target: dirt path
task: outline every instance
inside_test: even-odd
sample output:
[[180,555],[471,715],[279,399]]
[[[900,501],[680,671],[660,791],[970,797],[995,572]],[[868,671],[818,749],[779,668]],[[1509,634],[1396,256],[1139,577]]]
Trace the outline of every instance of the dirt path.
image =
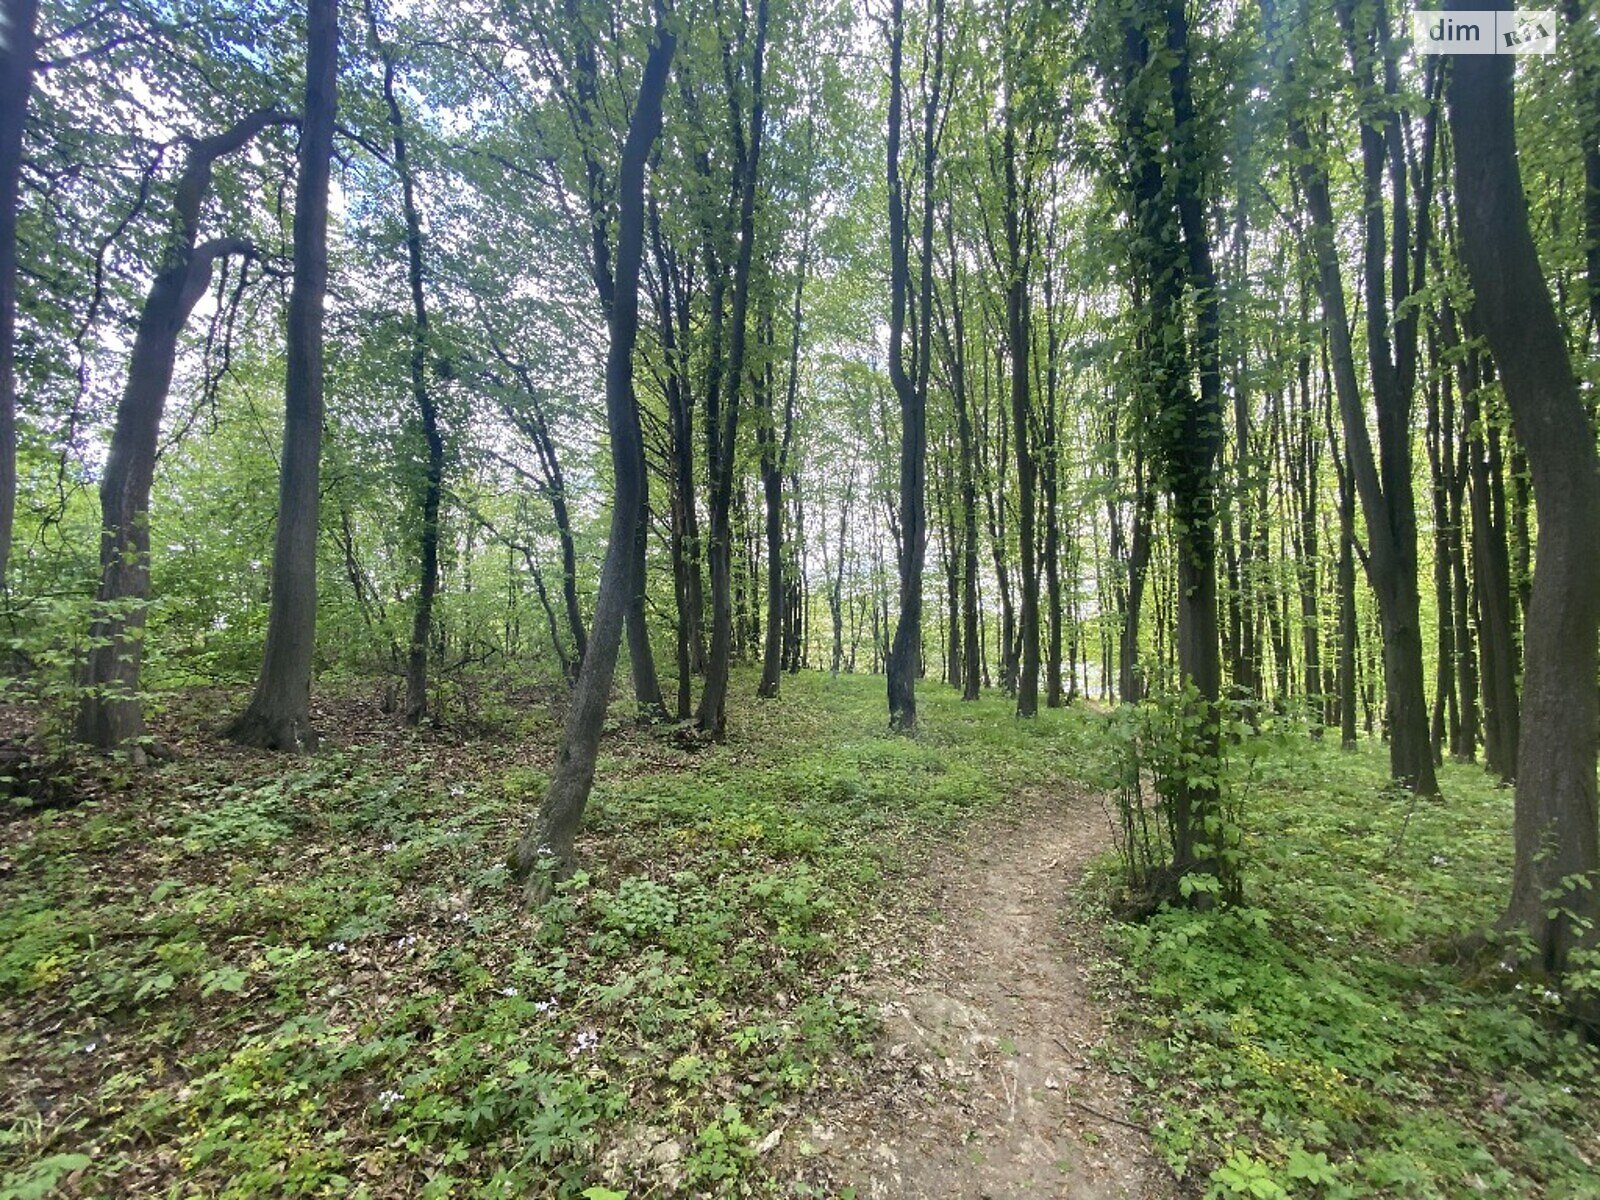
[[829,1197],[851,1186],[862,1200],[1009,1200],[1013,1197],[1156,1200],[1179,1196],[1177,1186],[1140,1131],[1126,1125],[1128,1086],[1091,1061],[1092,1049],[1106,1037],[1110,1019],[1093,997],[1074,944],[1093,935],[1072,927],[1069,896],[1086,863],[1104,848],[1110,836],[1101,807],[1091,798],[1070,795],[1026,800],[1011,820],[987,823],[973,832],[964,848],[931,861],[924,896],[932,912],[900,914],[912,943],[905,961],[882,964],[868,985],[884,1017],[886,1050],[859,1092],[831,1097],[794,1124],[785,1140],[799,1180]]

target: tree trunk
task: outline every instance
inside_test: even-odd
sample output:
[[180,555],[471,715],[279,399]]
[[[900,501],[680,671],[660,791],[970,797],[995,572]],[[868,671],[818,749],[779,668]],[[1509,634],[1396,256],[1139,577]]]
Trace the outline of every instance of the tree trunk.
[[648,538],[650,523],[648,472],[635,398],[631,403],[635,427],[633,440],[638,447],[636,470],[639,481],[638,507],[632,536],[633,562],[629,600],[625,621],[637,716],[642,721],[649,723],[665,720],[667,715],[655,665],[646,607]]
[[[829,604],[833,633],[831,673],[836,676],[842,667],[844,654],[843,633],[843,584],[848,531],[855,486],[855,471],[853,461],[846,479],[846,485],[838,527],[838,556],[829,581]],[[853,671],[855,631],[851,632],[851,668]]]
[[1127,594],[1124,619],[1119,632],[1118,668],[1119,672],[1119,697],[1122,703],[1137,703],[1145,696],[1144,679],[1139,666],[1139,638],[1146,583],[1152,548],[1155,497],[1146,480],[1141,456],[1136,450],[1135,475],[1134,518],[1130,537],[1127,567]]
[[248,115],[222,133],[193,143],[177,185],[162,261],[142,309],[100,489],[101,517],[100,577],[90,635],[90,650],[79,679],[84,693],[77,714],[76,739],[103,750],[124,749],[141,761],[146,730],[139,693],[146,602],[149,596],[149,507],[161,422],[172,379],[179,338],[192,310],[209,285],[216,259],[224,255],[250,253],[250,242],[237,238],[217,239],[196,247],[201,216],[217,160],[242,148],[264,128],[287,119],[274,109],[260,109]]
[[1482,672],[1485,756],[1487,768],[1508,783],[1516,778],[1520,720],[1514,616],[1503,495],[1494,486],[1501,473],[1499,427],[1482,415],[1475,353],[1470,351],[1463,363],[1463,419],[1469,433],[1469,491]]
[[1029,381],[1029,355],[1031,344],[1028,279],[1029,272],[1023,228],[1025,217],[1017,170],[1015,97],[1007,92],[1003,144],[1005,183],[1006,294],[1005,298],[1010,372],[1010,407],[1018,481],[1018,539],[1020,555],[1021,605],[1018,616],[1021,647],[1015,712],[1022,717],[1034,717],[1038,712],[1040,663],[1039,580],[1035,537],[1037,460],[1034,456]]
[[[1410,373],[1397,364],[1389,334],[1382,183],[1389,156],[1381,121],[1362,124],[1366,328],[1381,460],[1375,457],[1356,374],[1327,173],[1314,152],[1302,116],[1289,113],[1290,140],[1300,161],[1299,175],[1311,219],[1310,234],[1350,472],[1366,518],[1368,572],[1378,604],[1383,635],[1384,667],[1389,707],[1391,776],[1420,794],[1437,794],[1425,699],[1410,450]],[[1359,42],[1349,4],[1342,1],[1339,10],[1360,84],[1371,92],[1371,62]],[[1405,211],[1397,204],[1394,266],[1405,265],[1409,225]],[[1414,340],[1414,316],[1395,322],[1401,360],[1405,360],[1407,339]],[[1269,43],[1279,38],[1271,0],[1263,0]],[[1411,294],[1406,276],[1395,279],[1396,307]],[[1279,70],[1286,86],[1293,82],[1293,62],[1281,61]],[[1397,182],[1397,199],[1404,200],[1404,175]]]
[[891,296],[889,376],[899,404],[901,420],[899,491],[900,552],[898,557],[899,611],[886,668],[890,728],[910,733],[916,726],[915,681],[922,668],[922,579],[926,545],[926,420],[932,321],[934,178],[944,55],[944,0],[935,0],[929,37],[933,41],[922,123],[920,269],[915,308],[916,325],[913,357],[908,371],[906,357],[907,309],[911,300],[910,233],[900,158],[904,102],[903,70],[904,0],[892,0],[888,34],[890,41],[890,98],[887,154]]
[[424,285],[423,236],[402,111],[395,92],[396,63],[393,51],[381,41],[372,0],[366,0],[366,15],[371,39],[383,66],[382,88],[390,129],[394,170],[400,182],[412,321],[408,376],[424,443],[424,478],[420,505],[419,580],[407,657],[404,719],[408,725],[419,725],[427,713],[428,647],[432,632],[432,612],[439,581],[440,510],[443,486],[444,446],[438,418],[438,409],[427,383],[429,324]]
[[725,706],[734,640],[733,551],[732,508],[740,396],[744,381],[751,279],[755,236],[755,207],[764,125],[763,81],[769,0],[758,0],[751,75],[749,140],[747,145],[736,103],[730,114],[740,192],[739,243],[733,278],[733,293],[725,394],[721,411],[716,407],[716,392],[708,392],[707,436],[710,489],[710,548],[712,595],[712,636],[703,691],[695,722],[700,732],[719,740],[725,736]]
[[[1172,492],[1173,512],[1178,528],[1178,658],[1180,678],[1195,690],[1198,702],[1197,749],[1206,763],[1216,763],[1220,752],[1219,714],[1221,676],[1215,538],[1215,472],[1223,436],[1219,320],[1215,273],[1206,218],[1197,120],[1189,84],[1190,53],[1184,0],[1172,0],[1167,9],[1167,46],[1174,121],[1175,199],[1189,283],[1194,293],[1196,362],[1199,396],[1186,398],[1186,378],[1180,390],[1181,456]],[[1216,876],[1225,900],[1237,900],[1239,883],[1231,859],[1224,853],[1230,834],[1218,828],[1218,784],[1188,780],[1180,786],[1175,811],[1174,869],[1180,873],[1198,871]]]
[[775,698],[779,694],[782,669],[782,640],[786,624],[783,524],[783,479],[791,449],[798,392],[798,372],[802,333],[802,303],[809,253],[809,229],[802,244],[791,317],[791,338],[783,417],[781,430],[776,419],[770,364],[767,370],[768,382],[762,393],[766,421],[759,432],[763,494],[765,509],[767,627],[763,651],[763,670],[757,693],[760,697]]
[[656,202],[651,196],[648,209],[650,233],[657,270],[660,334],[666,365],[666,392],[671,471],[671,551],[677,619],[677,719],[688,720],[692,714],[692,675],[705,670],[705,649],[698,519],[695,502],[695,474],[693,440],[693,404],[689,350],[691,335],[688,289],[671,246],[662,236]]
[[[1495,55],[1458,57],[1450,78],[1450,117],[1457,152],[1456,178],[1461,228],[1461,251],[1477,300],[1476,315],[1484,328],[1532,475],[1538,504],[1537,563],[1524,632],[1525,662],[1514,829],[1516,869],[1505,924],[1532,937],[1537,968],[1559,979],[1572,963],[1573,953],[1600,942],[1600,806],[1595,771],[1600,747],[1600,697],[1595,684],[1600,661],[1600,558],[1593,543],[1600,524],[1600,460],[1532,238],[1516,154],[1513,113],[1513,58]],[[1575,1007],[1600,1037],[1600,1004],[1591,989]]]
[[34,72],[38,0],[5,0],[2,10],[5,34],[0,40],[0,595],[8,589],[17,486],[16,380],[15,363],[17,296],[17,243],[23,139]]
[[554,879],[565,877],[573,869],[575,839],[592,786],[599,741],[603,730],[627,608],[633,591],[636,556],[634,537],[642,493],[642,450],[633,385],[633,353],[638,327],[638,290],[643,244],[645,170],[662,123],[662,102],[675,40],[658,5],[655,32],[623,148],[617,176],[617,232],[613,298],[608,313],[610,339],[605,376],[606,409],[615,485],[609,534],[589,647],[575,684],[552,777],[537,815],[519,841],[512,863],[530,901],[545,898]]
[[268,626],[262,667],[251,703],[228,731],[234,741],[272,750],[313,752],[318,744],[309,709],[317,611],[317,539],[319,526],[320,456],[324,404],[323,377],[323,313],[328,270],[327,239],[329,184],[336,110],[338,18],[337,0],[308,0],[307,72],[293,233],[294,275],[288,309],[285,420]]
[[955,213],[947,207],[945,224],[949,293],[948,304],[941,307],[941,334],[951,394],[956,414],[956,467],[958,475],[960,532],[959,597],[961,620],[959,679],[963,700],[977,700],[982,687],[980,654],[978,578],[979,564],[977,499],[975,477],[976,447],[966,373],[966,334],[959,262],[955,239]]

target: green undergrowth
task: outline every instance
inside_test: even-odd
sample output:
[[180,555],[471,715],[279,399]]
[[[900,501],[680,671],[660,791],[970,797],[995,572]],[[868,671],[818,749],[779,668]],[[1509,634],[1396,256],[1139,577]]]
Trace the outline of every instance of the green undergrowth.
[[0,1071],[9,1082],[0,1107],[0,1196],[574,1196],[759,1194],[776,1186],[766,1175],[772,1134],[818,1084],[872,1050],[873,1021],[849,985],[865,958],[857,923],[922,850],[1014,793],[1069,773],[1098,727],[1091,714],[1069,711],[1019,725],[1001,697],[964,707],[947,688],[922,688],[923,729],[914,741],[886,734],[882,679],[798,676],[775,704],[753,700],[755,678],[739,675],[731,740],[696,752],[619,719],[605,742],[578,875],[541,911],[522,912],[503,862],[544,781],[556,725],[547,712],[505,710],[519,733],[458,745],[442,738],[408,738],[363,714],[325,735],[336,750],[292,763],[201,741],[112,794],[68,808],[14,814],[0,826]]
[[1386,787],[1384,751],[1371,744],[1351,753],[1298,735],[1239,749],[1235,756],[1247,835],[1244,908],[1208,913],[1162,910],[1146,922],[1113,925],[1121,986],[1135,997],[1125,1069],[1143,1090],[1158,1147],[1206,1196],[1227,1198],[1466,1197],[1566,1200],[1600,1197],[1600,1058],[1560,1028],[1554,994],[1499,967],[1493,956],[1471,951],[1499,913],[1509,889],[1512,796],[1474,766],[1447,766],[1442,775],[1443,800],[1417,800]]

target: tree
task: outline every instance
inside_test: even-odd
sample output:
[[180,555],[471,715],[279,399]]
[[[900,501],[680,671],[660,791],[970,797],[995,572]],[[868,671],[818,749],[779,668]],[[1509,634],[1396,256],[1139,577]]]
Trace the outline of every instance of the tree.
[[[702,733],[719,740],[727,730],[725,706],[734,641],[733,524],[736,466],[736,440],[745,381],[756,229],[756,206],[765,123],[764,77],[769,13],[769,0],[757,0],[750,71],[748,133],[732,64],[732,46],[724,44],[723,57],[729,100],[729,134],[733,149],[735,190],[738,198],[737,247],[732,274],[732,294],[725,382],[720,392],[714,387],[707,390],[707,452],[709,488],[709,554],[712,590],[712,632],[704,687],[696,716],[696,726]],[[721,320],[720,281],[712,302],[716,320]],[[709,233],[707,240],[708,270],[714,258]]]
[[[1536,969],[1559,979],[1574,964],[1577,951],[1600,944],[1600,804],[1597,800],[1596,767],[1600,746],[1600,697],[1595,683],[1600,663],[1600,555],[1595,554],[1595,531],[1600,528],[1600,460],[1533,240],[1516,152],[1512,56],[1488,55],[1459,57],[1453,65],[1448,91],[1463,258],[1476,297],[1475,312],[1484,329],[1533,478],[1538,522],[1537,564],[1524,634],[1525,660],[1514,830],[1516,871],[1504,924],[1529,934]],[[1591,990],[1576,1008],[1600,1034],[1600,1001]]]
[[793,445],[803,330],[802,300],[810,255],[810,226],[802,232],[791,317],[791,340],[781,424],[775,411],[772,385],[762,388],[763,413],[757,430],[765,511],[766,571],[766,618],[762,672],[757,695],[773,699],[779,694],[786,581],[783,529],[783,483]]
[[205,294],[218,258],[253,253],[250,241],[236,236],[197,241],[217,161],[244,149],[264,128],[290,120],[274,108],[252,111],[221,133],[192,142],[176,185],[161,261],[142,308],[100,488],[101,516],[100,575],[89,652],[79,680],[84,693],[75,724],[78,740],[104,750],[126,749],[138,761],[143,761],[146,732],[140,688],[146,606],[150,590],[150,493],[155,470],[159,437],[181,334],[198,300]]
[[662,103],[676,42],[667,11],[659,2],[655,9],[655,27],[616,173],[616,235],[613,284],[607,318],[610,340],[605,369],[606,412],[614,479],[609,537],[587,651],[574,686],[554,771],[537,813],[518,843],[512,862],[518,878],[525,882],[530,900],[542,897],[553,881],[572,871],[575,841],[593,782],[596,758],[612,685],[626,610],[637,586],[635,532],[643,489],[643,457],[633,378],[633,353],[638,331],[639,285],[643,253],[645,171],[662,124]]
[[[1038,715],[1041,642],[1036,528],[1038,459],[1035,447],[1033,401],[1030,388],[1031,310],[1029,279],[1033,251],[1031,181],[1019,177],[1018,131],[1021,82],[1016,62],[1019,53],[1014,47],[1010,56],[1012,71],[1005,83],[1002,132],[1004,257],[1006,336],[1009,355],[1009,394],[1018,486],[1018,533],[1021,599],[1019,622],[1021,650],[1016,712],[1024,718]],[[1016,31],[1008,36],[1008,43],[1020,39]]]
[[[1278,66],[1298,176],[1310,218],[1309,235],[1332,360],[1333,378],[1353,484],[1366,520],[1368,570],[1383,627],[1384,673],[1388,694],[1391,774],[1422,795],[1437,793],[1424,689],[1411,446],[1411,392],[1415,377],[1416,317],[1404,304],[1420,280],[1426,244],[1420,235],[1413,246],[1406,192],[1408,181],[1394,99],[1395,86],[1384,23],[1341,2],[1339,13],[1360,90],[1378,112],[1362,123],[1363,247],[1368,354],[1378,432],[1378,450],[1375,456],[1356,370],[1328,175],[1299,110],[1298,83],[1272,0],[1263,0],[1266,34]],[[1392,184],[1394,304],[1401,315],[1390,337],[1383,193],[1386,171]],[[1431,171],[1418,172],[1423,198],[1416,208],[1424,230]],[[1373,58],[1382,57],[1389,70],[1382,89],[1373,80]]]
[[408,364],[410,387],[424,446],[424,468],[420,499],[419,578],[406,662],[405,722],[414,727],[426,716],[428,701],[428,650],[435,597],[439,582],[439,538],[445,452],[438,407],[429,381],[430,325],[425,291],[422,219],[408,146],[406,123],[396,94],[397,54],[381,37],[373,0],[364,0],[369,36],[382,64],[382,90],[392,149],[391,165],[399,181],[411,312]]
[[4,23],[0,30],[0,594],[7,588],[17,491],[16,373],[15,368],[17,303],[17,228],[26,118],[35,67],[35,31],[39,0],[5,0],[0,16]]
[[923,83],[924,104],[921,123],[919,277],[915,300],[915,344],[907,360],[908,305],[912,304],[909,208],[910,190],[903,178],[901,156],[905,102],[904,63],[905,12],[903,0],[893,0],[887,30],[890,54],[890,93],[887,148],[891,304],[888,372],[899,406],[901,422],[898,503],[898,544],[899,610],[886,666],[890,727],[909,733],[916,727],[915,681],[922,667],[922,580],[926,549],[926,487],[927,409],[932,327],[934,191],[937,164],[945,47],[944,0],[933,0]]
[[284,433],[268,627],[261,671],[249,707],[229,728],[229,736],[240,743],[280,751],[315,752],[318,739],[309,711],[317,611],[317,542],[319,526],[321,441],[324,406],[323,315],[328,271],[327,233],[330,174],[337,103],[338,0],[308,0],[306,76],[294,218],[293,281],[288,310]]

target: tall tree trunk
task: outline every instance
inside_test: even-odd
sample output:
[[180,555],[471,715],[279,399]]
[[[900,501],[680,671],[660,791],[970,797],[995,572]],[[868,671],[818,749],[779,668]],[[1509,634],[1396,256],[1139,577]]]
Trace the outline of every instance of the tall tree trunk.
[[1450,457],[1444,413],[1446,382],[1440,376],[1436,340],[1430,337],[1430,377],[1426,387],[1426,447],[1429,460],[1434,530],[1433,568],[1436,614],[1436,663],[1435,692],[1430,729],[1435,763],[1442,762],[1448,742],[1459,742],[1459,712],[1455,710],[1456,699],[1454,630],[1449,528]]
[[1504,498],[1495,485],[1501,475],[1500,433],[1498,425],[1482,414],[1476,353],[1469,351],[1462,368],[1463,420],[1469,432],[1469,490],[1482,671],[1485,754],[1487,768],[1508,783],[1516,778],[1520,715],[1517,681],[1518,669]]
[[761,451],[762,482],[765,508],[767,630],[763,650],[763,670],[758,689],[758,696],[774,699],[779,693],[782,664],[782,639],[786,617],[784,601],[783,480],[791,448],[798,391],[798,372],[802,333],[802,304],[809,254],[809,229],[802,244],[791,314],[791,339],[782,424],[778,424],[771,381],[763,390],[764,424],[758,432]]
[[[1386,279],[1383,180],[1391,159],[1384,132],[1386,118],[1392,134],[1397,120],[1385,95],[1385,112],[1361,128],[1364,199],[1364,265],[1367,343],[1379,437],[1376,458],[1355,367],[1327,173],[1314,152],[1302,117],[1292,110],[1288,116],[1290,139],[1300,161],[1299,174],[1311,220],[1310,231],[1347,457],[1366,521],[1368,572],[1380,613],[1390,720],[1390,768],[1392,777],[1421,794],[1437,794],[1425,699],[1410,444],[1410,391],[1415,369],[1406,370],[1407,346],[1414,347],[1415,315],[1396,320],[1396,343],[1390,341]],[[1362,91],[1373,93],[1371,53],[1347,0],[1340,0],[1340,14]],[[1402,204],[1396,204],[1394,251],[1396,308],[1410,295],[1409,218]],[[1272,0],[1262,0],[1270,44],[1280,44]],[[1285,91],[1292,94],[1293,62],[1277,50]],[[1404,172],[1394,184],[1396,200],[1404,201]],[[1419,216],[1426,223],[1425,205],[1419,205]]]
[[951,212],[946,227],[950,273],[950,327],[946,339],[951,391],[957,414],[957,450],[962,527],[961,550],[962,665],[960,674],[963,700],[977,700],[981,690],[981,675],[978,600],[978,578],[979,560],[977,500],[974,473],[975,443],[966,378],[966,338],[959,272],[954,237],[954,216]]
[[1139,665],[1139,638],[1146,584],[1152,549],[1155,496],[1147,481],[1141,454],[1136,449],[1134,510],[1127,565],[1127,592],[1125,616],[1119,631],[1119,697],[1122,703],[1137,703],[1145,696],[1144,678]]
[[216,260],[223,255],[251,253],[248,240],[224,237],[196,246],[202,213],[217,160],[242,148],[267,126],[287,119],[273,108],[253,111],[224,132],[192,144],[177,186],[161,262],[141,313],[100,489],[101,515],[100,577],[90,635],[90,650],[79,679],[83,691],[76,722],[76,739],[104,750],[125,749],[140,762],[146,730],[139,693],[143,638],[149,589],[149,504],[162,419],[173,374],[179,338],[192,310],[209,285]]
[[695,503],[691,378],[688,350],[690,332],[688,299],[676,257],[662,235],[657,202],[652,194],[646,207],[656,272],[659,331],[665,364],[671,519],[669,544],[677,619],[675,634],[676,718],[684,722],[692,716],[692,675],[704,665],[704,645],[698,581],[699,567],[698,530]]
[[1053,413],[1055,402],[1052,386],[1046,394],[1045,436],[1042,447],[1043,515],[1045,524],[1043,546],[1048,617],[1048,636],[1045,643],[1046,706],[1052,708],[1061,707],[1063,700],[1062,662],[1065,627],[1062,590],[1057,449],[1055,445]]
[[[846,486],[839,517],[837,558],[830,573],[828,598],[833,631],[831,673],[837,676],[843,663],[844,649],[843,626],[843,584],[847,546],[847,537],[855,487],[855,465],[852,461],[846,479]],[[851,642],[851,670],[853,665],[855,633],[852,629]]]
[[[1196,361],[1199,397],[1187,397],[1179,413],[1182,449],[1172,493],[1174,517],[1178,527],[1178,659],[1181,680],[1195,689],[1199,704],[1198,750],[1207,762],[1215,762],[1220,752],[1219,712],[1221,675],[1215,540],[1215,471],[1223,437],[1219,317],[1215,273],[1205,212],[1204,174],[1199,149],[1200,135],[1191,91],[1187,9],[1183,0],[1172,0],[1165,13],[1174,124],[1175,200],[1189,284],[1194,293]],[[1222,853],[1227,836],[1213,827],[1220,818],[1216,783],[1189,781],[1180,786],[1174,819],[1174,867],[1178,872],[1199,871],[1217,876],[1225,899],[1237,899],[1238,881],[1229,859]]]
[[419,579],[406,665],[406,697],[403,719],[413,727],[421,722],[427,712],[428,646],[432,631],[432,613],[439,582],[440,513],[445,454],[437,407],[428,385],[429,320],[424,284],[423,235],[403,116],[395,90],[396,63],[393,50],[382,42],[372,1],[366,0],[365,7],[370,37],[383,66],[382,88],[390,130],[394,169],[400,183],[412,320],[409,365],[410,385],[424,444],[424,476],[420,506]]
[[592,786],[599,743],[605,721],[627,607],[633,590],[636,558],[634,532],[640,510],[642,451],[633,385],[633,352],[638,330],[638,291],[643,245],[645,171],[662,122],[662,101],[676,40],[658,4],[655,30],[621,155],[616,186],[618,216],[613,296],[608,313],[610,340],[605,373],[606,412],[615,484],[609,534],[589,647],[578,673],[552,777],[536,816],[525,831],[514,853],[514,867],[530,901],[545,898],[553,880],[569,874],[574,864],[574,842]]
[[17,298],[17,243],[23,139],[34,72],[38,0],[5,0],[3,8],[4,35],[0,37],[0,595],[8,589],[17,487],[16,379],[15,360]]
[[1037,461],[1034,452],[1032,430],[1032,402],[1029,385],[1030,327],[1029,266],[1023,226],[1028,219],[1018,177],[1014,84],[1009,84],[1005,105],[1003,147],[1005,196],[1006,286],[1005,302],[1010,373],[1009,390],[1013,439],[1017,467],[1021,605],[1018,617],[1021,642],[1016,711],[1022,717],[1036,716],[1039,704],[1040,645],[1039,610],[1039,580],[1035,534]]
[[268,625],[262,667],[251,703],[228,731],[234,741],[272,750],[314,752],[318,741],[309,710],[317,611],[317,551],[321,436],[324,410],[323,313],[328,270],[327,239],[329,187],[337,98],[338,0],[308,0],[307,71],[293,233],[294,276],[288,308],[285,422]]
[[734,269],[731,323],[723,412],[708,407],[707,422],[713,629],[704,687],[695,723],[701,732],[719,740],[725,735],[725,705],[734,640],[733,551],[732,507],[736,469],[736,438],[746,361],[750,292],[755,236],[755,209],[764,127],[763,79],[769,6],[767,0],[758,0],[750,86],[750,123],[747,143],[737,103],[731,104],[730,131],[735,143],[740,202],[738,227],[739,243]]
[[[1513,58],[1495,55],[1458,57],[1450,78],[1450,116],[1455,145],[1462,255],[1477,299],[1476,313],[1488,340],[1530,469],[1538,504],[1538,558],[1524,633],[1525,665],[1514,828],[1516,870],[1505,923],[1531,936],[1537,967],[1559,979],[1572,963],[1574,952],[1600,943],[1600,803],[1595,772],[1600,748],[1600,556],[1595,553],[1595,531],[1600,528],[1600,460],[1532,238],[1516,154],[1513,113]],[[1575,1007],[1600,1039],[1600,1003],[1591,989]]]
[[[1469,617],[1470,591],[1466,574],[1465,515],[1465,497],[1469,470],[1467,457],[1469,440],[1454,413],[1453,403],[1447,403],[1448,421],[1447,439],[1454,462],[1451,472],[1449,532],[1452,573],[1452,607],[1453,643],[1457,657],[1455,674],[1458,686],[1459,741],[1452,743],[1451,756],[1461,762],[1473,761],[1480,736],[1477,660]],[[1447,398],[1453,395],[1452,379],[1446,376]]]
[[[798,472],[790,471],[788,481],[788,492],[792,505],[790,520],[794,534],[792,551],[786,557],[784,568],[786,579],[786,597],[784,605],[786,625],[783,665],[790,675],[797,674],[809,662],[810,592],[806,569],[808,550],[806,530],[804,497]],[[798,362],[791,365],[792,372],[798,368]]]
[[[1321,620],[1319,572],[1320,544],[1318,517],[1320,491],[1318,480],[1321,458],[1318,449],[1320,442],[1311,384],[1312,357],[1308,346],[1302,349],[1297,362],[1298,403],[1295,415],[1293,444],[1290,448],[1291,486],[1296,498],[1296,574],[1300,604],[1303,661],[1305,669],[1305,709],[1315,737],[1322,737],[1326,701],[1321,653]],[[1309,325],[1309,288],[1300,286],[1300,310],[1302,327]]]
[[904,0],[892,0],[888,34],[890,42],[890,98],[887,154],[891,296],[889,376],[899,404],[901,423],[899,474],[899,610],[886,670],[890,728],[910,733],[916,726],[915,682],[922,665],[922,579],[926,545],[926,419],[932,322],[934,189],[945,37],[943,0],[934,0],[931,31],[931,78],[926,81],[922,129],[920,221],[920,273],[915,304],[915,343],[909,371],[906,356],[907,312],[911,299],[910,240],[906,187],[902,180],[900,159],[904,103],[903,67]]
[[655,664],[646,608],[648,540],[650,523],[649,476],[635,398],[631,405],[634,415],[634,442],[638,445],[636,470],[639,480],[638,508],[633,533],[633,563],[629,599],[625,622],[637,717],[642,721],[650,723],[666,720],[667,714]]
[[[1356,600],[1356,499],[1348,448],[1333,444],[1332,453],[1336,469],[1338,485],[1340,551],[1337,569],[1338,639],[1338,667],[1337,696],[1342,749],[1353,750],[1357,742],[1357,665],[1359,628]],[[1330,444],[1335,442],[1335,424],[1331,411],[1327,414]]]

